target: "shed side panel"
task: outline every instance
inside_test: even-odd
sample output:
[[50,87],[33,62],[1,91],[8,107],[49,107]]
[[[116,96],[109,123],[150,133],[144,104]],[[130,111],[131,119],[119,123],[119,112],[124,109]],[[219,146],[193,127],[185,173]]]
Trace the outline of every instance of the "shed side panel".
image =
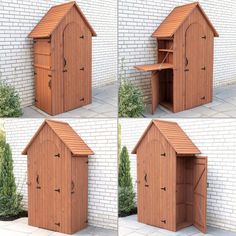
[[[86,58],[85,62],[90,64],[86,64],[84,72],[85,76],[90,75],[89,79],[84,79],[83,90],[85,93],[85,101],[87,105],[91,99],[88,98],[91,93],[91,81],[91,67],[92,51],[91,47],[92,41],[92,35],[90,31],[87,27],[82,18],[78,13],[74,6],[66,16],[52,35],[52,63],[54,70],[53,69],[52,96],[52,101],[53,105],[52,110],[54,115],[60,113],[64,112],[64,106],[63,102],[64,96],[64,86],[63,77],[65,72],[63,72],[64,68],[63,42],[63,33],[65,28],[68,24],[73,22],[78,24],[84,30],[85,34],[86,45],[82,53],[86,52]],[[80,53],[82,52],[77,52]]]

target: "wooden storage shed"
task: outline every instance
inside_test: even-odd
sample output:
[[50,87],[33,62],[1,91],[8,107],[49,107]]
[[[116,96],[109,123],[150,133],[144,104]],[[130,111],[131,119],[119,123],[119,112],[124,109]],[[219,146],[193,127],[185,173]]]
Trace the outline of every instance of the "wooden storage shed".
[[219,35],[206,15],[198,2],[177,7],[169,14],[152,35],[157,41],[157,64],[135,66],[135,68],[141,71],[152,72],[151,81],[151,110],[153,114],[160,104],[173,112],[178,112],[211,102],[213,90],[213,64],[214,42],[214,37],[218,37]]
[[22,153],[23,155],[27,155],[28,165],[28,221],[29,225],[69,234],[71,234],[86,227],[87,226],[88,192],[88,156],[94,153],[72,128],[67,123],[49,120],[45,120]]
[[137,196],[138,204],[138,221],[147,224],[173,231],[192,225],[196,226],[198,229],[204,233],[206,232],[206,212],[207,190],[207,157],[197,156],[200,152],[199,150],[179,126],[177,123],[158,120],[154,120],[150,124],[135,147],[132,153],[137,155],[137,188],[138,192]]
[[29,35],[29,37],[34,39],[34,65],[35,87],[35,106],[51,115],[55,115],[61,113],[92,103],[92,37],[97,35],[76,3],[75,1],[67,3],[55,6],[50,9],[35,27]]

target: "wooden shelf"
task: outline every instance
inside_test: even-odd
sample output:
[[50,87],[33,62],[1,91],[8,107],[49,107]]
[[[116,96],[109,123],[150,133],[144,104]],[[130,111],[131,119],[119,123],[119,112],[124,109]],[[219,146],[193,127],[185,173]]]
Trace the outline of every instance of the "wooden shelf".
[[172,53],[175,52],[171,49],[159,49],[159,52],[168,52]]
[[173,69],[173,64],[167,63],[160,63],[158,64],[152,64],[144,65],[140,65],[133,67],[136,68],[137,70],[144,71],[156,71],[168,69]]

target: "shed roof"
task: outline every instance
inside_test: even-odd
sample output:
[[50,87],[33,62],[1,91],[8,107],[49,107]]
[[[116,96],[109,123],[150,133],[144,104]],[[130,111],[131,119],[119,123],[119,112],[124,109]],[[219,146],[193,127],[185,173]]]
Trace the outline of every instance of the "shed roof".
[[69,124],[64,122],[52,120],[45,120],[41,126],[39,128],[26,147],[22,153],[24,155],[28,154],[27,153],[28,149],[34,141],[37,136],[45,125],[47,124],[54,132],[65,145],[70,151],[71,151],[72,155],[78,156],[93,155],[94,153],[75,131],[73,130]]
[[176,152],[176,153],[180,155],[194,154],[198,154],[202,153],[199,150],[191,140],[176,122],[172,122],[159,120],[153,120],[149,125],[139,140],[134,149],[131,153],[136,154],[137,150],[138,147],[142,140],[145,136],[153,124],[154,125],[155,125],[168,142]]
[[79,13],[90,30],[93,36],[96,36],[96,33],[91,26],[83,13],[78,6],[74,0],[70,2],[54,6],[49,9],[49,10],[34,28],[31,32],[28,37],[33,38],[43,38],[50,37],[53,32],[58,26],[72,7],[75,7]]
[[194,3],[187,4],[182,6],[179,6],[173,9],[172,11],[165,19],[156,30],[152,35],[152,37],[163,38],[168,38],[172,37],[175,33],[182,25],[187,18],[193,11],[196,8],[198,8],[207,22],[211,28],[213,32],[215,37],[219,36],[216,30],[212,24],[202,8],[198,2],[194,2]]

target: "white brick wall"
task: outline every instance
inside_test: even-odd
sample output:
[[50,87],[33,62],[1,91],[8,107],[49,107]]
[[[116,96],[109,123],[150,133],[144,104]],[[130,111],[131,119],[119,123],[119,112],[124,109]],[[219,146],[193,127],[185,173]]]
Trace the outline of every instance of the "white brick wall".
[[[208,179],[209,185],[207,203],[207,224],[216,227],[236,231],[236,120],[232,119],[172,119],[179,124],[192,140],[198,147],[202,153],[204,155],[208,156]],[[120,121],[122,128],[122,136],[121,134],[122,145],[126,145],[130,153],[151,120],[149,119],[121,119]],[[136,155],[130,155],[131,161],[131,169],[134,182],[136,179]]]
[[[68,122],[89,146],[94,151],[95,155],[89,157],[89,194],[88,213],[89,224],[110,229],[117,229],[117,123],[116,119],[67,119],[63,121]],[[27,205],[27,187],[26,183],[27,163],[27,157],[20,154],[43,121],[43,119],[5,119],[5,128],[7,140],[10,144],[12,149],[14,164],[14,171],[18,187],[24,195],[24,204]]]
[[[119,10],[118,15],[119,19],[118,24],[118,37],[119,61],[124,57],[126,67],[125,69],[126,77],[132,81],[140,87],[145,97],[150,94],[150,75],[147,73],[140,73],[132,67],[135,65],[141,64],[156,63],[156,40],[150,36],[154,31],[170,12],[174,7],[194,1],[186,0],[171,0],[167,1],[163,0],[154,0],[150,1],[136,0],[119,0]],[[217,86],[234,82],[236,82],[236,1],[232,0],[221,1],[217,0],[199,0],[201,5],[220,35],[220,37],[215,39],[214,81],[214,86]]]
[[[0,79],[14,85],[19,92],[22,100],[22,106],[32,105],[34,100],[34,92],[33,71],[32,62],[33,60],[32,39],[27,38],[27,36],[33,28],[48,10],[51,6],[65,2],[67,0],[27,0],[0,0]],[[77,2],[96,32],[98,36],[93,39],[93,87],[103,86],[104,85],[116,81],[117,75],[117,2],[113,0],[95,0],[91,1],[85,0],[78,0]]]

